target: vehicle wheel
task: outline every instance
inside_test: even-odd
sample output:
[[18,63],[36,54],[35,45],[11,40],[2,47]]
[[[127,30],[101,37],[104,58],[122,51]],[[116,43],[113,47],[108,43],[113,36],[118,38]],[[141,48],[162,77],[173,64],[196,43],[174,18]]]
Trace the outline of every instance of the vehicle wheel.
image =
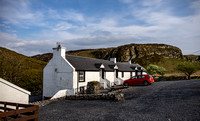
[[144,86],[146,86],[150,84],[146,81],[143,82]]
[[129,84],[130,83],[126,82],[125,81],[124,86],[129,86]]

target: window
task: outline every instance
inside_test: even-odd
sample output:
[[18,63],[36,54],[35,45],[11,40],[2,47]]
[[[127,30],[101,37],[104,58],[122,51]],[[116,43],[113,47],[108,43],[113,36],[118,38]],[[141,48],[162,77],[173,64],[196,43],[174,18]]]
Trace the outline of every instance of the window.
[[85,72],[83,71],[79,71],[78,74],[78,81],[81,82],[85,82]]
[[122,79],[124,76],[124,72],[122,72]]
[[145,78],[144,74],[142,77],[143,78]]
[[137,79],[137,76],[133,77],[131,78],[133,79]]

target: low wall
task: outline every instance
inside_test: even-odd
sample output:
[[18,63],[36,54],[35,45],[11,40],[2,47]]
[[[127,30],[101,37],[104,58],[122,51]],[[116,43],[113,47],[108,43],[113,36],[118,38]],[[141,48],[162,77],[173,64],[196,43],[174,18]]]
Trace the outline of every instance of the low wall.
[[51,100],[47,100],[39,101],[31,103],[30,104],[38,105],[40,106],[44,106],[52,102],[62,100],[108,100],[119,101],[124,99],[124,94],[122,93],[110,93],[108,94],[87,94],[71,95],[67,96]]
[[[182,80],[187,80],[187,76],[171,76],[167,77],[163,76],[165,77],[154,77],[154,80],[157,81],[169,81]],[[191,79],[200,79],[200,76],[191,76]]]

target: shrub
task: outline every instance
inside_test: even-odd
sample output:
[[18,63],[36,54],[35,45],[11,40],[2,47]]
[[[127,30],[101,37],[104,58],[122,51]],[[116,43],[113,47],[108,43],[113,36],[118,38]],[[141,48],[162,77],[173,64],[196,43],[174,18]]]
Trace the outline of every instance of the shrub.
[[87,91],[86,89],[87,94],[98,94],[100,91],[100,82],[96,81],[90,81],[92,82],[88,82],[87,87]]
[[157,74],[158,74],[162,76],[164,76],[167,71],[164,67],[158,67]]
[[168,71],[163,67],[161,67],[156,65],[150,64],[147,68],[147,73],[152,75],[157,74],[162,75],[160,76],[164,76],[164,74]]
[[157,73],[158,67],[157,65],[149,64],[151,65],[147,66],[147,73],[153,75]]

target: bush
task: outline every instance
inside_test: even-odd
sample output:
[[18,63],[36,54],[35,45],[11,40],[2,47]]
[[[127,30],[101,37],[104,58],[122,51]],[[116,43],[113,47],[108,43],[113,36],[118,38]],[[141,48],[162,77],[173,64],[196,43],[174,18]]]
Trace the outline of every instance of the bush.
[[164,76],[164,74],[168,71],[163,67],[161,67],[156,65],[150,64],[147,68],[147,73],[152,75],[157,74],[162,75],[160,76]]
[[158,67],[157,74],[158,74],[162,76],[164,76],[167,71],[164,67]]
[[92,82],[88,82],[87,87],[86,93],[89,94],[98,94],[100,91],[100,82],[96,81],[90,81]]
[[158,67],[157,65],[149,64],[151,65],[147,66],[147,70],[146,70],[148,74],[149,74],[153,75],[157,73]]

